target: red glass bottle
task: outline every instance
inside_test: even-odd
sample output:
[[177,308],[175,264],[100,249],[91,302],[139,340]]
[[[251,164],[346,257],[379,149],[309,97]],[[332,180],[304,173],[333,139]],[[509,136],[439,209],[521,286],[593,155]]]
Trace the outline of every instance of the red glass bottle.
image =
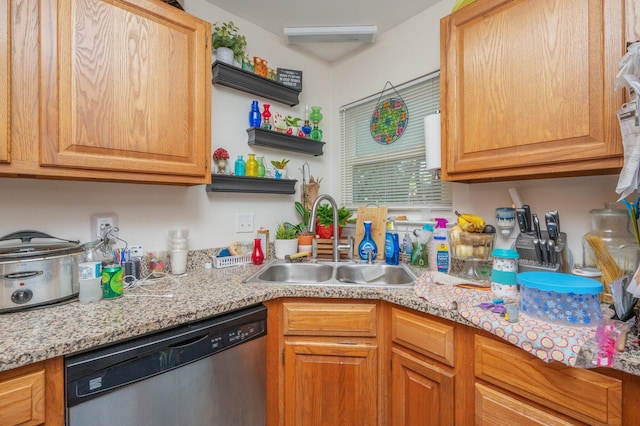
[[270,104],[263,104],[263,111],[262,115],[263,119],[263,128],[269,130],[272,128],[270,119],[272,114],[271,113],[269,109],[270,108]]
[[262,264],[264,260],[264,254],[262,250],[261,243],[262,240],[260,238],[256,238],[255,240],[254,238],[254,249],[251,257],[253,264],[258,265]]

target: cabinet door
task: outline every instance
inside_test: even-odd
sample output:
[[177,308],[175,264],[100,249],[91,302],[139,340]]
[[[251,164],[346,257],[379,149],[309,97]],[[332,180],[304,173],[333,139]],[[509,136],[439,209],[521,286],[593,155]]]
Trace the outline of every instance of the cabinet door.
[[1,0],[0,3],[0,163],[9,162],[10,158],[10,139],[11,135],[10,122],[10,104],[11,70],[10,65],[11,61],[10,56],[11,49],[10,42],[10,34],[11,24],[10,20],[11,14],[11,2],[8,0]]
[[303,425],[307,426],[320,425],[368,426],[378,424],[378,404],[377,400],[378,386],[377,345],[360,340],[343,341],[319,340],[289,340],[285,341],[284,358],[284,373],[285,425]]
[[392,347],[391,409],[391,415],[390,424],[409,426],[421,426],[450,425],[454,424],[454,377],[453,373],[431,362],[427,362],[425,357],[417,357],[397,347]]
[[162,3],[146,0],[53,0],[41,2],[41,107],[40,111],[41,129],[40,161],[42,166],[97,170],[127,173],[148,173],[161,176],[155,180],[172,182],[171,175],[184,177],[184,182],[201,183],[209,181],[211,68],[210,63],[210,24]]
[[52,425],[60,425],[64,424],[63,393],[63,365],[62,356],[11,370],[0,372],[0,425],[7,426],[20,425],[27,426],[47,424]]
[[617,172],[622,164],[622,144],[615,112],[623,103],[623,91],[612,89],[619,60],[624,53],[623,2],[599,0],[480,0],[441,20],[441,92],[443,159],[443,176],[446,180],[466,181],[606,173]]

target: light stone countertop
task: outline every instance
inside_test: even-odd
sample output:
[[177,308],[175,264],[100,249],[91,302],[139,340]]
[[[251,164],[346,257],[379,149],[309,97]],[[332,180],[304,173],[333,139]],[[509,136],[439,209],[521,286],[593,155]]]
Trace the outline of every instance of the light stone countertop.
[[[454,310],[436,306],[425,299],[415,296],[413,287],[393,288],[346,286],[251,284],[242,283],[243,279],[260,268],[251,264],[229,268],[196,270],[175,278],[163,278],[143,288],[126,290],[124,297],[83,305],[76,300],[61,305],[0,315],[0,371],[7,370],[51,358],[83,351],[163,329],[169,328],[250,306],[269,300],[283,297],[346,298],[382,300],[472,326]],[[628,350],[616,359],[613,368],[640,376],[640,351]]]

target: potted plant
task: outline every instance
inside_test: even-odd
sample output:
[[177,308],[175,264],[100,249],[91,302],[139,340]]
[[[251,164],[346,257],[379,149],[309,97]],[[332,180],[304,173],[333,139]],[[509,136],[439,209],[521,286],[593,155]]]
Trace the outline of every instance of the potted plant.
[[274,245],[275,255],[277,259],[284,259],[286,255],[290,255],[296,253],[298,245],[296,228],[287,223],[281,222],[276,229]]
[[280,161],[276,160],[271,160],[271,164],[274,166],[275,170],[275,178],[278,179],[286,179],[287,175],[285,167],[286,165],[290,160],[284,159]]
[[[334,226],[333,219],[333,209],[330,205],[325,203],[318,206],[317,211],[318,224],[317,229],[317,233],[320,238],[332,238]],[[353,213],[345,207],[340,207],[338,210],[338,237],[341,237],[342,229],[348,223]]]
[[234,59],[241,62],[244,56],[244,52],[246,47],[246,40],[245,36],[239,34],[239,28],[231,21],[220,24],[214,24],[212,34],[212,48],[216,50],[216,59],[221,62],[232,64]]

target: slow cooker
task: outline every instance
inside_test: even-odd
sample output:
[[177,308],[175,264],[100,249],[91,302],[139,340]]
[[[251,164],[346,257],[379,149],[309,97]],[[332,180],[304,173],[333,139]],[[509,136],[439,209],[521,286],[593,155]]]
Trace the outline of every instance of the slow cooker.
[[51,236],[42,232],[31,230],[23,230],[6,235],[0,238],[0,313],[9,312],[66,301],[78,295],[79,289],[78,266],[82,259],[84,247],[79,241],[67,240]]

